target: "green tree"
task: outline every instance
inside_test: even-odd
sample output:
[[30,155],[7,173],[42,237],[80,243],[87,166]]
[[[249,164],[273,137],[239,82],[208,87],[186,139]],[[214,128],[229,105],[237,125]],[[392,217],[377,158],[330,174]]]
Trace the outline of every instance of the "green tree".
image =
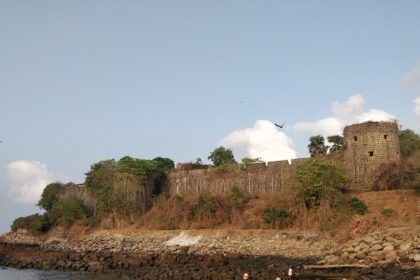
[[71,225],[74,221],[88,217],[90,214],[88,210],[83,204],[82,200],[73,197],[60,199],[48,213],[48,219],[51,224],[61,223],[67,226]]
[[208,156],[208,159],[212,161],[215,166],[219,166],[222,165],[229,163],[234,163],[236,162],[233,155],[232,151],[229,149],[227,149],[222,146],[221,146],[217,148]]
[[157,168],[163,171],[168,171],[175,168],[175,166],[174,161],[168,158],[158,157],[157,157],[152,160],[157,163]]
[[344,170],[338,166],[322,158],[311,158],[304,161],[296,167],[292,176],[300,184],[305,204],[308,208],[319,205],[322,200],[327,200],[332,206],[336,206],[343,199],[342,192],[346,190],[348,181],[344,174]]
[[310,137],[308,147],[311,157],[321,156],[326,154],[329,147],[330,146],[325,145],[325,141],[323,136],[319,135],[315,136],[312,136]]
[[400,131],[399,138],[401,155],[406,158],[411,156],[418,150],[420,150],[420,136],[410,129],[407,129]]
[[114,159],[108,160],[101,161],[92,165],[90,171],[86,173],[85,185],[88,191],[95,194],[100,191],[103,187],[112,186],[114,177],[117,171],[117,165]]
[[328,136],[327,139],[329,143],[332,143],[332,145],[330,148],[329,152],[331,153],[335,153],[343,151],[344,147],[344,139],[342,136],[338,135],[331,135],[333,136]]
[[41,195],[41,197],[37,204],[37,206],[38,206],[47,211],[53,208],[54,204],[58,201],[58,193],[62,190],[63,190],[64,185],[60,183],[49,183],[44,189]]

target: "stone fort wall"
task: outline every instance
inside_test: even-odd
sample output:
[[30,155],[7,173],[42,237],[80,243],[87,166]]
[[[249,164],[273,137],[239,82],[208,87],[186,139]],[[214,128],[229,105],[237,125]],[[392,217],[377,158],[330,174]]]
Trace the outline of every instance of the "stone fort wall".
[[345,146],[344,159],[344,166],[348,177],[351,183],[351,189],[355,190],[366,191],[370,190],[373,184],[375,177],[375,173],[381,165],[393,162],[400,162],[399,130],[396,122],[366,122],[345,127],[343,132]]
[[210,192],[213,194],[227,193],[232,186],[237,186],[243,193],[255,194],[273,192],[278,192],[286,183],[287,179],[296,165],[306,159],[293,159],[290,164],[287,160],[264,163],[255,163],[243,167],[239,164],[232,164],[227,166],[222,170],[212,167],[206,169],[186,170],[175,170],[169,173],[168,177],[169,179],[168,190],[170,194],[176,194],[181,196],[190,195],[197,195]]
[[[238,164],[229,165],[226,169],[221,171],[216,168],[211,168],[196,170],[185,170],[178,168],[169,173],[169,182],[167,187],[170,194],[176,194],[181,196],[190,195],[197,195],[210,192],[214,194],[227,193],[232,186],[237,186],[242,192],[252,194],[277,192],[284,187],[288,178],[296,166],[306,158],[292,160],[290,164],[287,160],[264,163],[249,164],[245,169]],[[399,148],[398,127],[395,122],[367,122],[348,126],[344,130],[345,149],[342,157],[326,158],[343,166],[350,181],[350,189],[357,191],[369,191],[373,184],[375,170],[382,164],[400,161]]]

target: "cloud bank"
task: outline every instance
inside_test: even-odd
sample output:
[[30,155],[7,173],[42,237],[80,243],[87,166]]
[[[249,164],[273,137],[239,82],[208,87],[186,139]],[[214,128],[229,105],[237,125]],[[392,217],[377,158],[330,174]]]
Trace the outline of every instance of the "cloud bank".
[[343,103],[335,102],[332,105],[332,116],[312,122],[300,122],[292,125],[293,130],[300,132],[307,132],[313,134],[319,134],[325,137],[332,135],[341,135],[344,127],[350,124],[359,123],[369,121],[391,121],[396,118],[394,115],[378,109],[371,109],[365,112],[362,110],[365,102],[363,97],[360,93],[352,96]]
[[38,161],[33,161],[21,160],[12,162],[7,167],[7,172],[9,180],[9,195],[13,201],[24,204],[33,204],[38,202],[41,196],[43,190],[46,185],[52,182],[63,180],[66,177],[50,172],[46,165]]
[[220,144],[232,150],[236,156],[241,158],[245,157],[260,158],[265,161],[285,160],[296,158],[296,152],[293,146],[292,140],[284,133],[276,128],[274,124],[267,120],[257,120],[253,127],[234,131],[221,140]]

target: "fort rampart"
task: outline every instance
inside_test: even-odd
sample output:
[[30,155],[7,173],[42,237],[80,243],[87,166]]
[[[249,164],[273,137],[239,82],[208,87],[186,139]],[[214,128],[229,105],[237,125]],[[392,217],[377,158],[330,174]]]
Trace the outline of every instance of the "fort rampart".
[[[185,195],[197,195],[210,192],[214,194],[225,193],[233,186],[237,186],[243,192],[253,194],[272,192],[277,192],[282,189],[296,165],[306,159],[304,158],[292,160],[290,164],[287,160],[264,163],[258,163],[249,165],[244,168],[239,164],[232,164],[221,170],[213,167],[205,169],[185,170],[178,168],[169,173],[169,181],[168,190],[170,194]],[[399,131],[396,122],[366,122],[347,126],[344,130],[344,150],[342,156],[326,158],[341,165],[344,169],[350,181],[350,189],[356,191],[371,191],[375,178],[375,173],[381,165],[400,161],[399,138]]]
[[[244,166],[240,164],[231,164],[224,167],[210,167],[202,169],[192,169],[190,164],[180,165],[175,169],[169,172],[166,186],[159,190],[168,192],[172,195],[186,196],[190,195],[195,196],[206,193],[219,194],[227,193],[234,186],[238,187],[243,193],[253,194],[274,193],[281,191],[285,186],[293,171],[306,157],[289,161],[285,160],[265,163],[255,163]],[[398,125],[394,122],[367,122],[365,123],[351,125],[344,128],[344,149],[342,153],[327,156],[326,159],[334,162],[343,167],[350,181],[350,190],[357,191],[367,191],[372,190],[378,168],[389,163],[399,163],[400,159],[399,134]],[[153,194],[153,182],[144,182],[131,175],[121,174],[116,176],[111,188],[115,195],[123,196],[134,205],[140,213],[144,213],[150,205]],[[96,199],[89,196],[80,185],[72,185],[62,196],[78,197],[87,205],[94,205]]]
[[169,193],[182,196],[189,195],[197,195],[210,192],[214,194],[227,193],[231,187],[235,186],[239,188],[242,192],[250,194],[255,194],[271,192],[278,192],[286,183],[286,181],[296,165],[305,159],[293,159],[290,164],[287,160],[264,163],[256,163],[245,166],[238,164],[231,164],[222,169],[213,167],[205,169],[187,170],[175,170],[169,173]]

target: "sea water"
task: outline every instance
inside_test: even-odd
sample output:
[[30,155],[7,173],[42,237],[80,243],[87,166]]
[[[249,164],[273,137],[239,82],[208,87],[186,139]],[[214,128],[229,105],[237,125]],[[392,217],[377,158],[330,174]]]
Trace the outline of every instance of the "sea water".
[[18,269],[6,267],[0,267],[0,279],[3,280],[107,280],[116,279],[115,275],[111,275],[102,273],[90,273],[86,272],[66,271],[48,271],[32,269]]

